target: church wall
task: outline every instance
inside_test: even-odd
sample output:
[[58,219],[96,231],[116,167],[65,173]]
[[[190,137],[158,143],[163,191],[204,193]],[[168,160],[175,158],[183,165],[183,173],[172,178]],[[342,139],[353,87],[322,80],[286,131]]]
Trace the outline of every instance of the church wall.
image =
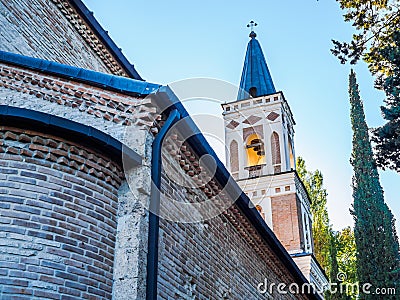
[[[118,66],[109,58],[106,59],[106,55],[104,47],[88,30],[89,27],[83,23],[72,8],[65,1],[57,0],[38,0],[20,1],[0,0],[0,50],[16,53],[32,57],[35,57],[79,67],[112,74],[125,75],[120,66]],[[61,11],[62,10],[70,12],[70,19],[69,21]]]
[[0,219],[1,226],[0,239],[1,248],[0,257],[0,299],[30,299],[35,298],[58,299],[69,296],[75,299],[111,299],[113,270],[117,223],[118,191],[122,176],[121,168],[103,154],[65,139],[33,131],[28,128],[17,128],[1,126],[0,131]]
[[[98,181],[99,186],[90,181],[98,169],[89,176],[79,171],[69,174],[70,166],[80,167],[85,158],[77,162],[71,159],[71,152],[56,147],[48,150],[46,145],[34,145],[22,152],[38,156],[25,158],[19,148],[11,147],[5,155],[0,150],[0,224],[18,232],[22,239],[14,232],[1,233],[1,247],[8,244],[6,253],[0,253],[0,299],[17,299],[17,294],[21,298],[31,299],[37,295],[47,295],[51,298],[65,290],[65,297],[69,292],[74,298],[111,299],[111,288],[114,299],[145,299],[148,214],[140,204],[148,201],[150,192],[150,164],[152,135],[149,128],[156,112],[150,101],[76,81],[22,68],[0,62],[0,104],[43,112],[93,127],[133,147],[134,151],[143,157],[142,165],[123,175],[130,176],[131,182],[129,188],[125,179],[110,191],[105,188],[111,183]],[[112,214],[108,212],[95,225],[89,222],[86,228],[71,224],[66,220],[80,220],[83,224],[92,218],[91,214],[101,215],[97,210],[103,210],[101,199],[96,199],[97,206],[88,200],[91,193],[109,197],[112,201]],[[83,242],[77,239],[73,240],[75,232],[89,239],[92,232],[94,242],[97,229],[103,232],[108,228],[106,248],[94,249],[95,245],[84,244],[93,248],[93,255],[84,248]],[[97,272],[101,262],[93,259],[107,251],[107,263],[112,262],[113,268],[109,266],[102,279]],[[72,274],[67,278],[62,277],[70,268],[74,273],[83,270],[86,275]],[[68,190],[80,189],[81,185],[87,194],[80,192],[69,196]],[[67,264],[76,256],[80,267]],[[19,202],[11,202],[9,193],[14,193]],[[124,137],[128,127],[131,139],[125,142]],[[42,197],[54,198],[55,203],[47,203]],[[28,235],[29,230],[39,232],[38,237]],[[42,148],[48,151],[43,155],[35,151]],[[36,133],[39,142],[46,133]],[[95,156],[90,164],[95,167],[98,163]],[[8,131],[2,128],[0,132],[1,137]],[[30,208],[33,199],[38,207]],[[37,276],[28,270],[39,270]],[[67,210],[67,205],[75,205],[72,210]],[[54,233],[44,226],[53,226]],[[59,197],[48,196],[55,191]],[[20,174],[32,173],[33,178]],[[113,162],[106,170],[113,170]],[[49,267],[42,260],[55,265]],[[79,152],[83,148],[76,145]],[[102,236],[95,238],[101,242]],[[18,281],[21,275],[27,276]],[[84,235],[78,231],[86,230]],[[0,140],[0,147],[5,141]],[[19,214],[24,217],[19,221]],[[64,243],[60,237],[65,237]]]
[[[1,298],[7,299],[8,295],[31,298],[37,295],[44,295],[40,289],[48,287],[45,291],[50,298],[61,292],[70,293],[70,297],[83,298],[90,293],[93,299],[145,299],[145,292],[148,215],[140,204],[148,200],[150,192],[150,154],[152,137],[149,128],[157,111],[145,100],[88,85],[84,83],[5,64],[0,64],[0,103],[44,112],[73,120],[96,128],[122,141],[122,132],[128,127],[134,127],[134,150],[144,157],[143,166],[126,175],[137,179],[130,186],[123,180],[107,194],[113,200],[115,212],[92,227],[109,227],[108,237],[114,236],[115,247],[106,243],[110,252],[108,259],[114,263],[105,276],[105,283],[96,279],[100,292],[91,287],[77,285],[84,284],[81,278],[84,274],[70,274],[65,260],[81,253],[83,268],[89,279],[95,276],[99,263],[95,258],[86,255],[90,250],[80,248],[80,241],[61,240],[59,236],[67,239],[71,225],[66,229],[58,227],[62,222],[93,213],[100,215],[96,206],[91,210],[83,205],[90,195],[83,193],[85,198],[81,199],[77,208],[60,212],[58,206],[66,207],[67,201],[76,201],[72,194],[72,200],[54,197],[62,202],[51,203],[32,212],[16,212],[28,214],[19,224],[12,224],[14,217],[5,217],[4,222],[32,240],[28,240],[39,256],[39,262],[27,260],[29,254],[22,244],[17,244],[18,251],[0,256],[0,260],[7,268],[0,268],[0,281],[8,284],[7,288],[1,287]],[[160,234],[159,299],[197,297],[201,299],[264,299],[265,295],[257,294],[257,285],[267,278],[269,282],[290,284],[295,280],[283,264],[240,210],[235,205],[228,210],[223,210],[222,214],[207,221],[190,224],[183,224],[161,219]],[[2,210],[14,210],[17,204],[21,206],[31,199],[40,200],[40,194],[53,192],[55,188],[68,189],[60,185],[40,186],[41,181],[46,182],[50,176],[65,178],[68,169],[76,165],[71,157],[63,155],[62,146],[54,145],[43,159],[38,151],[31,155],[39,155],[38,161],[31,157],[20,162],[21,166],[17,167],[12,163],[31,153],[22,148],[18,137],[7,148],[2,162],[7,170],[0,177],[8,184],[13,181],[8,176],[20,176],[24,182],[23,193],[19,197],[23,203],[12,203],[1,206]],[[27,271],[27,276],[36,277],[28,271],[30,264],[42,268],[41,260],[54,259],[59,265],[60,270],[54,269],[52,282],[38,272],[37,287],[31,285],[32,278],[17,282],[16,277],[23,273],[9,273],[9,262],[14,260],[20,271]],[[162,190],[164,195],[182,202],[207,200],[205,189],[188,189],[176,184],[164,175]],[[90,176],[97,176],[98,170],[86,177],[77,170],[78,178],[82,177],[82,188],[88,193],[100,193]],[[45,223],[32,218],[38,214],[42,216],[50,214],[48,218],[54,221],[55,233],[47,233]],[[164,153],[173,169],[188,171],[171,155]],[[272,298],[287,299],[307,299],[302,296],[273,294]],[[45,173],[45,167],[39,164],[51,160],[50,166],[56,170],[55,174]],[[3,235],[5,243],[13,243],[14,231]],[[55,244],[41,245],[41,236],[48,236]],[[35,178],[26,178],[25,168],[35,168],[36,172],[28,169],[26,172],[35,173]],[[45,235],[31,237],[28,232],[34,230]],[[49,258],[47,249],[57,249],[55,256]],[[189,150],[182,147],[178,154],[185,156]],[[8,166],[13,166],[17,173],[9,175]],[[62,281],[57,275],[65,276],[61,272],[71,276]],[[67,184],[76,185],[69,176]],[[44,138],[46,133],[34,133]],[[189,160],[196,161],[196,157],[190,155]],[[95,182],[102,187],[100,179]],[[91,165],[100,163],[96,159]],[[27,129],[24,135],[31,135]],[[24,136],[21,142],[27,142]],[[86,235],[90,242],[90,234]],[[14,290],[11,285],[18,286]]]
[[[158,278],[159,292],[159,299],[266,299],[266,295],[258,293],[257,288],[258,284],[264,282],[266,277],[268,282],[277,284],[283,282],[288,285],[295,281],[286,269],[286,268],[262,239],[251,223],[244,216],[235,204],[217,216],[207,220],[194,223],[181,223],[160,219],[159,274]],[[176,182],[168,175],[170,167],[177,169],[181,167],[172,156],[166,158],[163,162],[164,173],[162,182],[163,202],[173,199],[175,203],[168,206],[165,210],[179,208],[179,203],[195,203],[205,201],[209,199],[201,188],[184,188],[197,185],[189,179],[183,182]],[[308,299],[302,295],[280,295],[275,292],[271,295],[272,299]],[[194,209],[185,213],[185,217],[190,213],[195,217],[200,213]]]

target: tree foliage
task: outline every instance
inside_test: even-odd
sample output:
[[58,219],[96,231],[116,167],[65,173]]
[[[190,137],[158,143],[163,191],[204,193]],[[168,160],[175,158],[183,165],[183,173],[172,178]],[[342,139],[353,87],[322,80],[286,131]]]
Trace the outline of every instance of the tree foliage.
[[[357,275],[356,256],[357,253],[355,239],[353,230],[348,226],[341,231],[334,233],[335,237],[336,253],[338,268],[339,272],[345,274],[345,276],[342,281],[343,285],[344,284],[350,285],[358,283]],[[348,299],[356,299],[356,291],[349,291]]]
[[328,274],[330,270],[330,229],[329,218],[327,210],[327,192],[323,185],[323,176],[319,170],[311,172],[306,169],[305,160],[298,156],[296,163],[297,164],[296,169],[300,178],[303,182],[310,197],[311,203],[310,207],[312,215],[312,231],[314,242],[314,251],[316,259]]
[[[341,284],[347,283],[347,274],[343,272],[340,268],[339,259],[339,255],[338,251],[340,248],[339,240],[340,232],[331,232],[330,239],[330,273],[329,275],[331,284],[336,284],[335,288],[338,290],[332,293],[333,288],[327,291],[325,297],[328,300],[349,300],[352,298],[346,294],[346,291],[342,291],[339,287],[340,283]],[[342,276],[340,276],[341,271],[346,275],[346,280],[343,280]]]
[[387,73],[387,67],[385,63],[382,59],[382,55],[379,50],[384,48],[392,43],[393,33],[399,30],[400,26],[400,4],[398,0],[336,0],[340,5],[341,9],[345,10],[344,19],[347,22],[351,22],[356,31],[350,42],[340,42],[333,39],[334,47],[331,52],[338,57],[342,63],[349,61],[354,64],[362,58],[368,63],[370,70],[374,73],[380,72]]
[[342,230],[336,233],[336,239],[337,257],[338,265],[340,272],[346,274],[346,278],[345,282],[350,283],[356,283],[358,279],[357,280],[356,257],[356,252],[357,254],[355,239],[353,230],[349,227],[347,227]]
[[[395,287],[399,282],[399,246],[395,228],[394,219],[391,212],[384,201],[382,188],[379,181],[379,177],[370,142],[363,108],[363,104],[360,97],[355,73],[352,70],[349,79],[349,90],[351,109],[351,120],[353,132],[353,149],[351,161],[354,170],[353,185],[353,193],[354,203],[352,212],[355,222],[354,234],[357,247],[357,274],[360,284],[368,283],[377,288],[390,288]],[[359,299],[374,299],[375,295],[361,294]],[[383,296],[379,299],[396,299],[392,296]]]
[[400,31],[393,34],[393,44],[387,46],[379,50],[380,53],[390,70],[389,74],[385,77],[381,76],[376,82],[379,87],[385,91],[386,97],[385,102],[386,106],[382,106],[381,109],[384,119],[387,121],[386,124],[374,130],[374,135],[373,140],[376,145],[377,155],[376,157],[378,165],[383,168],[387,167],[400,172],[400,89]]
[[373,140],[376,144],[377,155],[376,157],[378,166],[383,168],[387,167],[400,172],[400,120],[400,98],[399,94],[400,88],[400,0],[336,0],[340,3],[340,7],[345,11],[344,17],[346,21],[351,22],[356,31],[351,42],[341,42],[333,40],[334,48],[330,51],[336,55],[343,64],[349,60],[353,64],[362,58],[366,61],[371,72],[377,76],[375,83],[375,87],[385,92],[386,96],[385,105],[381,109],[384,119],[387,121],[385,125],[380,127],[375,130]]

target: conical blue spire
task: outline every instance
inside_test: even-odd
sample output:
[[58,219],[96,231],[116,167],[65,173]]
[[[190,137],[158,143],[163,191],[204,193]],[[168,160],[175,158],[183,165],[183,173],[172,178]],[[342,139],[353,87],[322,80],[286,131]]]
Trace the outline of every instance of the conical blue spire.
[[242,75],[240,84],[240,88],[238,93],[237,100],[241,100],[249,98],[249,95],[256,97],[275,93],[276,91],[260,45],[256,38],[256,34],[253,30],[249,36],[251,39],[248,44]]

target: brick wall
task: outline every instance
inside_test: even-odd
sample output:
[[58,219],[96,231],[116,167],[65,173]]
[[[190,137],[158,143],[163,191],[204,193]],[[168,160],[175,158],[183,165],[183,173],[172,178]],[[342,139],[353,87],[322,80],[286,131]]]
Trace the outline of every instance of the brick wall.
[[126,126],[133,125],[138,127],[147,128],[151,126],[156,112],[149,99],[142,99],[124,94],[96,87],[80,82],[25,69],[11,65],[4,64],[0,63],[0,104],[13,106],[35,110],[47,113],[72,120],[86,125],[94,127],[110,135],[119,140],[123,139]]
[[[129,188],[124,180],[118,191],[117,225],[115,227],[114,237],[116,244],[114,256],[115,261],[113,273],[114,278],[112,290],[114,299],[143,299],[145,295],[146,262],[148,217],[145,209],[141,204],[149,200],[150,188],[150,171],[152,134],[150,129],[157,114],[149,99],[143,99],[133,96],[89,85],[84,83],[10,65],[0,63],[0,104],[38,111],[68,119],[97,129],[125,143],[143,157],[143,165],[132,170]],[[12,163],[19,156],[30,155],[25,161],[32,160],[32,164],[50,161],[52,168],[63,170],[67,167],[82,168],[93,176],[97,176],[98,171],[92,167],[86,170],[76,153],[71,156],[62,156],[55,155],[64,149],[41,152],[41,148],[46,149],[47,145],[39,145],[31,145],[32,149],[23,147],[0,149],[0,154],[7,150],[7,155],[1,158],[5,165],[9,159]],[[53,192],[48,186],[37,188],[43,194]],[[5,175],[0,178],[8,183],[9,178]],[[36,172],[43,172],[48,169],[40,167]],[[45,289],[48,283],[37,283]],[[107,285],[107,298],[112,285]],[[107,283],[110,284],[110,273],[107,273]],[[4,241],[9,239],[9,234],[3,235]],[[33,182],[30,191],[36,191]],[[110,181],[107,175],[99,183],[103,180]],[[0,278],[3,274],[7,275],[2,268]],[[12,141],[15,145],[19,145],[19,141]],[[107,166],[108,170],[113,172],[113,168]],[[96,159],[90,164],[97,165]],[[4,133],[4,129],[0,129],[0,134]],[[29,242],[35,245],[37,240]],[[26,299],[31,299],[33,295],[29,295]],[[129,136],[129,141],[123,138]],[[87,296],[82,294],[82,299]],[[40,141],[40,137],[34,139]],[[82,170],[78,170],[80,176]],[[59,291],[49,290],[55,293]],[[43,135],[38,133],[39,137]]]
[[302,224],[303,225],[301,211],[300,202],[295,193],[286,195],[271,197],[272,219],[275,234],[287,250],[288,251],[297,251],[301,252],[304,248],[304,238]]
[[[267,299],[266,295],[259,294],[256,287],[267,279],[269,283],[285,283],[289,285],[295,281],[291,274],[263,240],[253,226],[236,205],[232,205],[229,209],[217,216],[202,222],[192,223],[179,223],[164,219],[160,219],[159,274],[158,278],[159,292],[159,299]],[[179,209],[180,203],[200,203],[209,199],[206,187],[195,188],[194,178],[202,175],[193,175],[193,167],[182,163],[185,155],[191,155],[192,151],[185,146],[185,154],[175,155],[174,150],[170,150],[171,155],[165,154],[163,162],[164,172],[162,182],[163,197],[161,202],[163,210],[170,210]],[[188,176],[180,182],[174,182],[169,170],[183,168]],[[275,290],[270,299],[308,299],[303,295],[278,295]],[[167,207],[163,206],[167,198],[174,199],[174,206]],[[188,212],[184,214],[191,213],[195,216],[200,212]],[[197,160],[192,157],[191,161],[195,164]],[[175,216],[180,214],[176,211]]]
[[38,0],[20,1],[0,0],[0,50],[11,52],[58,62],[73,66],[75,66],[102,72],[125,76],[126,74],[111,55],[93,33],[88,25],[84,23],[80,17],[73,8],[67,1],[57,0]]
[[121,182],[121,169],[104,155],[60,138],[26,130],[8,127],[0,127],[0,134],[0,299],[30,299],[35,298],[58,299],[110,299],[112,290],[114,250],[117,222],[116,217],[119,187]]

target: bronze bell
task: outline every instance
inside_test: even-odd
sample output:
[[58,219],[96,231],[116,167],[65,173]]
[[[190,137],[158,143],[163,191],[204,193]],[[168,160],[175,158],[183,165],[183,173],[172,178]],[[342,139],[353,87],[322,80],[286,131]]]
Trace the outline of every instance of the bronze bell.
[[259,150],[261,151],[257,151],[257,155],[260,156],[264,156],[265,155],[265,151],[263,150]]

